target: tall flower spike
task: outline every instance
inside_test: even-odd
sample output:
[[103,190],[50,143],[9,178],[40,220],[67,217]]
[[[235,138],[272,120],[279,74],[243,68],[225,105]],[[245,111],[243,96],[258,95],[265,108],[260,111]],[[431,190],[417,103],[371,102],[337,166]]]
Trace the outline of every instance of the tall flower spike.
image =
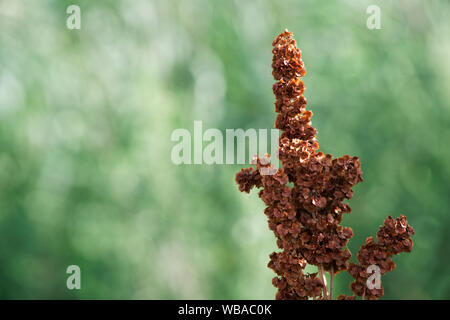
[[[336,158],[318,151],[319,145],[316,139],[316,130],[311,124],[312,111],[306,110],[306,100],[303,94],[305,89],[304,83],[300,78],[306,74],[300,51],[297,47],[291,33],[286,30],[273,40],[273,51],[272,73],[276,82],[273,86],[273,91],[276,98],[274,111],[278,113],[274,126],[282,131],[279,141],[278,153],[282,166],[274,175],[265,175],[263,170],[271,165],[255,156],[256,170],[252,168],[243,169],[235,175],[241,192],[249,192],[254,187],[261,188],[259,196],[267,206],[264,212],[267,216],[269,228],[273,231],[277,239],[277,244],[281,251],[272,253],[268,265],[278,276],[273,279],[273,285],[278,288],[276,299],[328,299],[333,297],[326,283],[324,272],[328,271],[332,278],[336,273],[349,268],[350,253],[346,246],[353,233],[351,228],[341,226],[342,214],[351,212],[351,208],[342,201],[353,198],[352,187],[362,181],[362,172],[358,157],[345,156]],[[409,237],[413,232],[403,215],[397,223],[387,219],[384,227],[380,229],[378,236],[379,247],[373,248],[367,243],[358,256],[361,266],[351,264],[349,272],[356,278],[352,288],[356,295],[363,295],[364,289],[360,287],[366,278],[364,273],[368,261],[374,261],[383,264],[383,270],[393,270],[389,258],[394,254],[411,249],[412,243]],[[307,263],[318,267],[319,273],[307,274],[302,273]],[[377,256],[380,250],[384,250],[385,259],[371,260],[370,257]],[[370,297],[380,297],[382,293],[369,292]],[[397,226],[405,226],[407,232]],[[354,299],[356,296],[339,298]],[[293,187],[287,186],[288,181],[292,183]]]

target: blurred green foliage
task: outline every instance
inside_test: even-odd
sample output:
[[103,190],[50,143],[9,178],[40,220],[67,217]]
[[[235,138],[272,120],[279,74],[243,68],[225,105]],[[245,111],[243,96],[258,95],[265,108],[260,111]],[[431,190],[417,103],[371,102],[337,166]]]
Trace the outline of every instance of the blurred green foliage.
[[[197,0],[181,1],[59,1],[0,1],[0,9],[0,298],[74,298],[171,299],[175,298],[272,299],[276,293],[270,282],[274,274],[266,267],[269,254],[276,249],[274,235],[268,230],[263,205],[255,191],[250,195],[238,193],[233,176],[243,165],[174,165],[170,159],[172,131],[177,128],[192,129],[194,120],[202,120],[205,128],[272,128],[274,120],[271,67],[271,40],[285,28],[292,31],[302,52],[308,73],[304,78],[309,108],[314,112],[313,123],[317,129],[321,150],[334,155],[359,155],[363,168],[364,182],[356,187],[351,212],[343,221],[356,232],[349,246],[354,256],[367,236],[374,235],[388,213],[394,216],[404,213],[416,230],[414,252],[396,257],[397,269],[383,278],[386,299],[450,299],[450,213],[450,89],[450,1],[312,1],[286,1],[270,0],[226,1]],[[82,289],[70,291],[66,289],[66,268],[73,263],[81,267]],[[66,29],[66,7],[71,4],[81,5],[81,30]],[[381,30],[368,30],[366,7],[372,3],[381,7]],[[339,274],[336,278],[337,293],[349,293],[350,276]]]

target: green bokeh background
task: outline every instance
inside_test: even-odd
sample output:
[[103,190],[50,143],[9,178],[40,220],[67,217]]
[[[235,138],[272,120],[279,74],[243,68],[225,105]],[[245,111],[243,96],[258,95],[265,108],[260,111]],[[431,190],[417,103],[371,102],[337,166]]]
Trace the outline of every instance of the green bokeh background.
[[[274,236],[267,227],[264,205],[255,192],[249,195],[238,192],[233,176],[243,165],[174,165],[171,160],[171,133],[178,128],[193,129],[193,120],[203,120],[203,128],[272,128],[275,117],[271,87],[271,42],[285,27],[294,33],[308,72],[304,78],[309,108],[315,113],[313,119],[322,151],[339,157],[345,154],[360,156],[365,181],[357,186],[350,204],[354,211],[342,221],[356,232],[349,245],[353,258],[366,237],[374,234],[387,215],[406,214],[415,231],[413,252],[396,257],[397,269],[382,278],[386,299],[450,299],[450,160],[450,1],[359,1],[199,0],[167,1],[60,1],[0,1],[0,298],[49,299],[273,299],[276,291],[270,283],[274,273],[266,267],[269,254],[276,249]],[[66,267],[73,264],[81,266],[82,290],[66,289]],[[66,29],[66,7],[72,3],[81,6],[81,30]],[[373,3],[381,8],[381,30],[368,30],[366,8]],[[350,277],[343,273],[336,277],[336,293],[349,293]]]

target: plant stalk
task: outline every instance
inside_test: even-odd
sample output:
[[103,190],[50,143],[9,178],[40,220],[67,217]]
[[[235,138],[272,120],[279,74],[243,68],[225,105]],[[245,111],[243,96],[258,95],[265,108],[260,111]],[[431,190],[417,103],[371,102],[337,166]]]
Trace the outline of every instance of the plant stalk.
[[332,300],[333,300],[333,284],[334,272],[334,268],[335,267],[331,266],[330,275],[330,288],[329,299]]
[[323,295],[325,300],[329,299],[328,293],[328,289],[325,275],[323,266],[321,263],[318,267],[320,277],[324,285],[323,291]]

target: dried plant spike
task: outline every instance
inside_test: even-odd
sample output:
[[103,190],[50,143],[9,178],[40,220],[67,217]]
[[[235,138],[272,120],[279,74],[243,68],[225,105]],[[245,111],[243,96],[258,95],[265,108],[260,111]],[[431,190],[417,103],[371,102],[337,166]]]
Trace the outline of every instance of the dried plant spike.
[[[256,156],[255,163],[256,169],[251,168],[243,169],[235,175],[240,192],[249,192],[254,187],[260,188],[259,196],[267,206],[264,212],[268,218],[269,229],[273,231],[277,239],[277,244],[281,251],[272,253],[268,267],[274,270],[277,275],[273,280],[273,285],[278,288],[276,299],[332,299],[332,282],[327,286],[325,272],[329,272],[333,276],[340,271],[347,270],[356,277],[352,289],[356,295],[366,294],[361,282],[366,278],[361,273],[367,263],[366,258],[378,253],[372,246],[373,242],[370,238],[358,256],[361,265],[349,264],[350,252],[346,247],[353,234],[352,228],[340,226],[343,213],[351,213],[351,208],[343,201],[353,197],[352,187],[362,181],[362,172],[358,157],[345,156],[337,158],[319,151],[319,144],[316,138],[317,131],[311,124],[312,112],[306,109],[307,102],[304,96],[305,86],[300,78],[306,74],[300,51],[297,47],[291,32],[286,30],[273,40],[272,74],[276,81],[273,87],[276,114],[275,127],[281,131],[278,152],[282,167],[273,175],[265,175],[262,170],[271,165]],[[400,252],[408,252],[412,247],[412,241],[409,237],[413,232],[402,215],[397,221],[388,217],[377,235],[379,249],[391,256]],[[307,263],[318,267],[320,276],[315,273],[306,275],[303,271]],[[393,268],[389,259],[381,259],[376,261],[383,264],[384,270]],[[383,292],[367,292],[368,298],[381,296]],[[337,299],[354,299],[340,295]]]

